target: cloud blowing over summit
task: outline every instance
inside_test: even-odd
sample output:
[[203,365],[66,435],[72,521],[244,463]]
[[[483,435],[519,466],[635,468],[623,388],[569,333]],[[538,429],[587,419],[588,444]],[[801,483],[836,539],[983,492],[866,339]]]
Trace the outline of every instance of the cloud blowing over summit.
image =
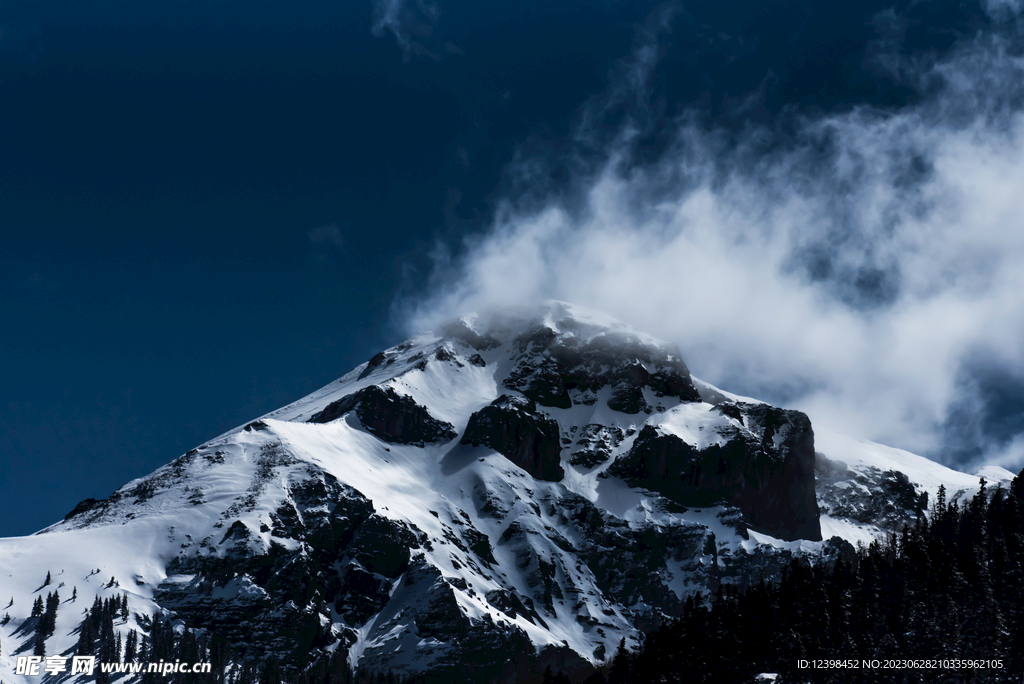
[[[487,230],[436,248],[428,294],[409,297],[398,304],[411,329],[429,328],[453,313],[552,297],[595,307],[680,345],[693,373],[720,385],[806,410],[816,422],[963,466],[992,462],[1015,470],[1024,465],[1024,437],[1019,404],[1024,375],[1024,71],[1020,7],[1013,3],[991,3],[981,9],[976,28],[962,32],[944,50],[912,51],[913,8],[879,10],[872,18],[874,37],[864,45],[859,67],[873,79],[905,93],[897,105],[870,99],[827,108],[786,104],[764,117],[767,83],[711,114],[697,106],[671,109],[659,95],[675,75],[672,55],[698,41],[736,42],[732,35],[696,36],[679,30],[681,10],[673,6],[659,7],[637,31],[632,53],[614,64],[607,89],[580,106],[571,141],[519,155],[507,171],[510,187]],[[561,163],[561,181],[550,170]]]

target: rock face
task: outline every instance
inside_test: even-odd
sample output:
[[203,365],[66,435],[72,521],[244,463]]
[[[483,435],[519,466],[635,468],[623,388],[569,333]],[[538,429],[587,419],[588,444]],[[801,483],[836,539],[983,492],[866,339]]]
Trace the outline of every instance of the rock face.
[[[189,543],[167,566],[168,577],[156,589],[155,598],[160,605],[188,618],[191,625],[213,631],[233,641],[248,643],[255,653],[274,653],[286,663],[301,665],[311,651],[339,641],[349,645],[357,639],[354,630],[321,624],[319,607],[331,607],[351,625],[360,625],[388,602],[390,586],[409,566],[410,556],[425,538],[418,530],[375,514],[372,502],[322,469],[290,459],[278,444],[260,450],[264,480],[284,479],[288,486],[267,524],[257,528],[241,520],[247,517],[244,503],[226,512],[219,524],[227,528],[223,536],[211,535],[198,541],[198,553],[189,553]],[[228,525],[230,515],[241,516]]]
[[557,422],[538,414],[535,401],[518,396],[502,395],[488,406],[472,414],[460,443],[478,446],[487,446],[500,453],[538,479],[553,481],[561,480],[564,474],[560,461],[559,427]]
[[397,662],[430,672],[429,682],[515,682],[516,668],[515,655],[533,651],[528,637],[523,631],[503,622],[471,620],[460,607],[455,591],[467,588],[443,577],[437,568],[421,560],[416,560],[395,587],[392,604],[379,615],[369,636],[373,644],[362,653],[363,664],[369,671],[395,669]]
[[716,431],[723,439],[700,450],[676,436],[648,424],[641,430],[629,452],[606,471],[632,485],[657,491],[680,505],[700,508],[718,505],[736,506],[745,516],[751,528],[784,540],[806,539],[820,541],[821,534],[814,476],[815,454],[811,423],[804,414],[763,405],[729,403],[714,408],[740,424],[717,427]]
[[581,429],[576,436],[575,447],[570,458],[570,465],[591,468],[606,462],[615,450],[627,436],[631,436],[636,431],[628,432],[617,426],[608,427],[597,424],[588,424]]
[[589,542],[582,552],[593,571],[599,587],[623,605],[646,604],[656,606],[665,615],[680,615],[682,608],[682,598],[674,592],[666,590],[666,570],[672,566],[695,581],[713,588],[718,586],[718,576],[716,538],[705,526],[699,524],[664,526],[653,523],[628,524],[611,516],[604,516],[600,526],[594,529]]
[[629,414],[652,411],[643,393],[648,388],[656,398],[669,397],[684,401],[695,401],[700,398],[690,379],[689,371],[678,354],[657,346],[641,343],[639,339],[626,333],[606,335],[581,343],[577,336],[560,334],[547,327],[536,327],[514,338],[513,346],[519,353],[515,366],[503,383],[506,388],[518,391],[541,405],[564,409],[576,404],[593,404],[600,389],[610,386],[612,391],[607,403],[610,408]]
[[411,397],[397,393],[393,388],[372,385],[330,404],[309,419],[309,423],[328,423],[354,410],[360,422],[367,431],[387,442],[401,444],[419,444],[448,441],[454,438],[457,434],[451,424],[432,417],[426,408],[416,403]]
[[895,530],[905,525],[911,524],[924,514],[928,507],[928,495],[926,491],[919,491],[904,473],[898,470],[883,470],[876,468],[866,468],[859,472],[850,471],[845,463],[831,460],[819,453],[816,465],[818,484],[818,496],[822,513],[864,524]]

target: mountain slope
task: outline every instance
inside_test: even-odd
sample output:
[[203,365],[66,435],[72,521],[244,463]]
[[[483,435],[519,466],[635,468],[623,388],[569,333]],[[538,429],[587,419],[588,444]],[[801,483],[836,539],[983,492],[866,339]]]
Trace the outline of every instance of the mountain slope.
[[[352,666],[475,681],[514,680],[518,671],[601,661],[623,640],[635,646],[662,615],[677,615],[687,594],[774,574],[794,553],[827,559],[921,514],[940,484],[961,497],[978,489],[975,479],[904,452],[814,431],[805,415],[729,394],[692,378],[676,349],[613,320],[558,301],[540,308],[460,318],[439,335],[425,334],[392,348],[315,393],[202,445],[104,500],[82,502],[65,520],[29,537],[0,540],[0,595],[12,593],[11,621],[0,630],[0,668],[13,668],[13,656],[32,652],[29,612],[48,570],[63,599],[47,653],[71,652],[83,605],[127,591],[132,616],[117,630],[148,629],[150,618],[161,613],[220,634],[255,656],[274,655],[295,668],[338,650]],[[79,601],[66,602],[74,586]],[[3,681],[30,681],[13,674]]]

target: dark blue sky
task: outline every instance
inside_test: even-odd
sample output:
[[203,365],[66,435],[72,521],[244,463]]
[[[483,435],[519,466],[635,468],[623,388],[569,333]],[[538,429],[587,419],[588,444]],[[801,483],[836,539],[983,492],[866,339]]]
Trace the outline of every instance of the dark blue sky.
[[[687,112],[727,137],[757,126],[773,131],[767,146],[786,146],[790,123],[801,116],[845,111],[863,102],[888,111],[911,105],[927,93],[879,67],[879,52],[933,60],[988,25],[984,11],[970,2],[840,3],[736,0],[682,4],[596,0],[537,1],[498,4],[436,0],[436,17],[402,1],[398,22],[375,30],[371,2],[188,0],[171,3],[53,0],[8,0],[0,7],[0,536],[27,534],[59,519],[84,497],[100,498],[203,441],[321,386],[403,336],[391,304],[425,287],[437,243],[458,253],[462,238],[486,228],[498,201],[533,191],[558,192],[628,117],[643,121],[636,158],[657,157],[669,142],[663,124]],[[658,60],[645,100],[615,98],[623,62],[650,31],[660,32]],[[509,164],[525,155],[542,161],[540,176],[525,184]]]

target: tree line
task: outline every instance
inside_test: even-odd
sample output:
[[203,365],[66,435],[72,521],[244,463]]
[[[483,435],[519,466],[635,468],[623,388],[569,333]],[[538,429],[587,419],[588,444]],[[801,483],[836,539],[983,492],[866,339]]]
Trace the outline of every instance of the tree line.
[[710,596],[688,598],[681,617],[649,636],[640,652],[630,654],[620,649],[608,669],[592,676],[588,683],[609,682],[751,684],[759,673],[774,673],[784,683],[881,682],[1024,682],[1024,471],[1008,489],[989,490],[982,478],[980,491],[968,501],[949,503],[942,487],[928,517],[833,562],[814,564],[795,558],[775,585],[761,582],[745,589],[723,584]]

